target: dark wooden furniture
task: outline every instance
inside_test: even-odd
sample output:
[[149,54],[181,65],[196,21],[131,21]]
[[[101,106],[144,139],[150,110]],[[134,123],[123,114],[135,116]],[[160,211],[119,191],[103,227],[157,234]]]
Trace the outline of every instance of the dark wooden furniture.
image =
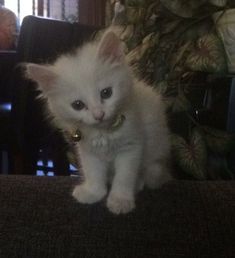
[[[69,174],[69,165],[66,156],[67,146],[60,132],[54,130],[46,119],[43,110],[44,103],[36,99],[38,93],[32,83],[24,78],[23,71],[21,67],[15,69],[14,80],[14,90],[12,98],[12,118],[14,122],[14,131],[16,136],[19,152],[21,156],[16,172],[22,174],[35,174],[40,152],[43,160],[46,154],[46,159],[51,159],[54,164],[54,171],[56,175]],[[67,52],[80,45],[94,34],[95,28],[80,24],[31,16],[26,16],[23,21],[20,32],[17,50],[17,63],[28,62],[41,63],[54,61],[58,55],[62,53]]]
[[9,51],[5,50],[0,50],[0,173],[7,173],[9,169],[11,172],[13,169],[12,165],[13,163],[13,154],[12,156],[14,140],[12,136],[13,136],[13,127],[11,122],[12,88],[13,90],[12,80],[14,72],[14,68],[16,63],[16,51],[10,50]]
[[227,126],[227,130],[232,133],[235,133],[235,75],[234,77],[231,81],[230,88],[229,100],[228,109],[228,113]]

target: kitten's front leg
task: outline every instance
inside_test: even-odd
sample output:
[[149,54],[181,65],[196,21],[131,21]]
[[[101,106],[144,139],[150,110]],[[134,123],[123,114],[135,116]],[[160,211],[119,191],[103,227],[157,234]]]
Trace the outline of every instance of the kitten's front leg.
[[140,163],[142,153],[141,148],[135,146],[135,149],[124,151],[118,154],[115,161],[115,173],[112,184],[111,190],[107,199],[107,206],[110,211],[116,214],[125,213],[129,212],[135,208],[135,196],[137,184],[137,180],[139,175]]
[[107,166],[105,162],[99,159],[94,155],[88,152],[84,153],[85,152],[81,152],[80,155],[80,159],[84,175],[84,182],[81,184],[75,187],[73,191],[73,196],[78,202],[83,203],[91,204],[99,201],[103,199],[107,193],[107,189],[106,180],[107,175],[106,170],[107,170]]

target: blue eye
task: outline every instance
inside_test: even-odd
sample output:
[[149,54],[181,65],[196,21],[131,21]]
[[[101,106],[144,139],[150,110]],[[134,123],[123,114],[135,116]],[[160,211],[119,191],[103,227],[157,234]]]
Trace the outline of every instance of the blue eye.
[[84,107],[85,109],[85,105],[82,101],[78,100],[75,100],[77,101],[74,101],[71,105],[73,109],[79,111],[83,109]]
[[110,87],[103,89],[100,94],[101,98],[103,99],[107,99],[111,97],[112,95],[112,88]]

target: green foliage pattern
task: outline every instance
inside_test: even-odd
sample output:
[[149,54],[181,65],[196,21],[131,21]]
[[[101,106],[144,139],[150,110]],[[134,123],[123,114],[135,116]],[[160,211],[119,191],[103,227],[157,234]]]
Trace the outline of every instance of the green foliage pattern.
[[[207,82],[201,83],[200,79],[206,75],[223,76],[227,75],[227,61],[223,43],[216,31],[216,26],[212,18],[213,13],[235,7],[234,1],[222,0],[126,0],[126,24],[122,24],[120,37],[124,41],[128,61],[133,67],[134,71],[157,89],[164,96],[169,112],[169,121],[179,113],[187,117],[187,123],[181,125],[186,133],[177,132],[172,134],[172,151],[175,162],[180,168],[180,173],[184,174],[198,180],[213,179],[232,179],[234,175],[234,168],[230,168],[227,161],[227,156],[234,150],[235,140],[234,135],[230,135],[224,131],[201,122],[195,114],[197,104],[194,100],[195,90],[207,91]],[[113,5],[110,0],[109,5]]]

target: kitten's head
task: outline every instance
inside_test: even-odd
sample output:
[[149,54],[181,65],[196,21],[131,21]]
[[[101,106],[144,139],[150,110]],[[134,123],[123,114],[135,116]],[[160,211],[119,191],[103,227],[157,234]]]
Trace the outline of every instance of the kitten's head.
[[62,121],[68,125],[81,124],[85,124],[91,126],[105,126],[111,122],[119,113],[122,108],[126,104],[132,88],[132,79],[128,68],[125,62],[121,43],[117,36],[111,31],[104,34],[99,43],[90,43],[85,45],[74,55],[61,56],[53,65],[48,65],[26,64],[26,71],[27,77],[37,82],[42,97],[47,99],[49,110],[54,115],[57,120]]

